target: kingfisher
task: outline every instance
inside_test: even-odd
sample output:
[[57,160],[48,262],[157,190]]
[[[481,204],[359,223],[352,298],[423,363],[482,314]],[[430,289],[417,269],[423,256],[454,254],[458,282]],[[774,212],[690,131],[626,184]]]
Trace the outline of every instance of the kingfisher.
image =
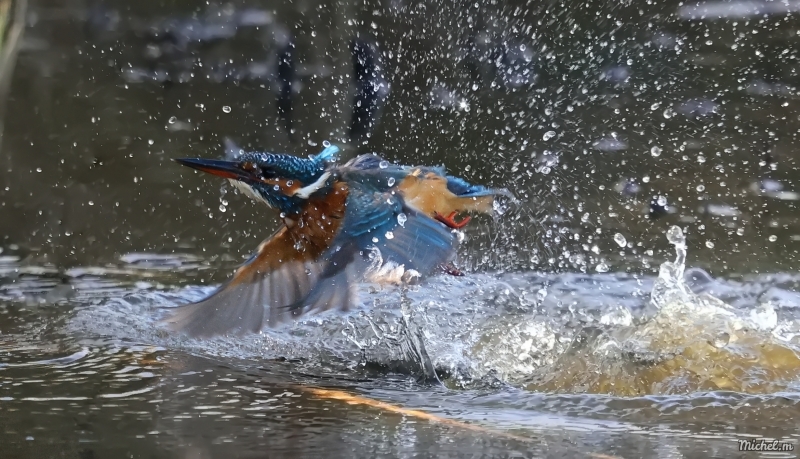
[[162,322],[174,331],[194,337],[206,337],[223,334],[241,335],[277,326],[308,313],[329,310],[348,311],[358,303],[357,286],[360,281],[404,283],[441,271],[460,275],[453,263],[459,238],[455,232],[468,223],[469,215],[459,222],[454,219],[461,212],[491,213],[499,196],[515,199],[507,189],[496,189],[471,184],[460,178],[448,175],[443,167],[427,167],[392,164],[375,154],[363,154],[341,165],[337,159],[338,147],[329,144],[321,153],[305,158],[280,153],[246,152],[232,160],[176,159],[178,163],[226,179],[243,194],[278,211],[282,226],[259,247],[225,284],[201,301],[181,306]]

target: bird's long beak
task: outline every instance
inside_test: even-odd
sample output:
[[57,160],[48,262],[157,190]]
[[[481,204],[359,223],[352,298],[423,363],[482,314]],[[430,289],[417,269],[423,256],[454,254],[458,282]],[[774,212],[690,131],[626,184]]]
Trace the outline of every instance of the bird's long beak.
[[181,158],[174,160],[180,164],[205,172],[224,178],[240,180],[250,177],[251,173],[242,169],[238,162],[232,161],[191,158]]

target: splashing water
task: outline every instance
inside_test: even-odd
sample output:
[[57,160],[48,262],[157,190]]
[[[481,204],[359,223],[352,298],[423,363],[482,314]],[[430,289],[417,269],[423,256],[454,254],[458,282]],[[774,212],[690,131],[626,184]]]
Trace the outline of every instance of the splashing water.
[[88,297],[83,286],[78,284],[71,304],[81,304],[67,327],[72,333],[178,348],[210,357],[251,361],[276,358],[302,359],[306,368],[318,371],[361,371],[365,369],[406,373],[428,380],[441,379],[447,386],[468,388],[498,381],[532,391],[598,393],[621,395],[671,394],[720,389],[757,393],[785,390],[798,386],[800,322],[772,302],[741,303],[734,307],[708,293],[722,284],[709,276],[703,280],[703,292],[696,293],[684,282],[687,247],[682,230],[673,226],[666,235],[675,248],[676,259],[663,263],[657,278],[619,273],[569,274],[515,273],[476,273],[463,277],[439,276],[423,283],[400,288],[370,284],[360,286],[363,307],[346,315],[324,314],[307,316],[286,329],[266,330],[260,335],[195,341],[165,334],[155,326],[164,309],[199,299],[211,290],[194,287],[173,291],[145,289],[116,290],[113,298]]
[[672,226],[667,233],[667,239],[675,248],[676,254],[676,258],[674,262],[665,262],[661,265],[658,277],[653,288],[651,295],[652,301],[659,309],[674,301],[684,302],[692,297],[683,282],[687,249],[683,232],[678,226]]
[[760,393],[786,389],[797,385],[796,376],[800,363],[797,354],[797,344],[772,333],[779,323],[772,304],[764,304],[745,312],[737,310],[710,294],[694,294],[683,281],[687,249],[683,232],[674,225],[667,233],[668,240],[676,249],[675,261],[663,263],[651,291],[651,304],[657,308],[656,316],[645,320],[637,327],[614,327],[598,330],[588,339],[577,339],[550,370],[554,376],[544,381],[543,387],[528,386],[532,389],[576,389],[576,383],[585,390],[620,394],[664,394],[703,390],[730,390]]

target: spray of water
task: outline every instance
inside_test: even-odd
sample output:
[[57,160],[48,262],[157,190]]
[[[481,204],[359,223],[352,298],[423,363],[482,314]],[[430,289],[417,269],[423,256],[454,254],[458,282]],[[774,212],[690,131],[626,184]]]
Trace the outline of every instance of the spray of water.
[[[427,381],[439,380],[452,387],[470,388],[501,382],[534,391],[607,393],[621,395],[670,394],[701,390],[733,390],[757,393],[785,390],[796,385],[795,376],[800,368],[800,322],[781,316],[772,302],[734,307],[705,292],[695,293],[684,281],[687,248],[682,230],[673,226],[666,234],[675,251],[675,259],[662,264],[658,277],[605,273],[578,274],[506,273],[474,273],[461,278],[442,276],[425,283],[398,288],[366,283],[360,292],[366,306],[347,315],[325,314],[306,317],[286,329],[266,330],[259,335],[193,341],[161,332],[154,325],[168,308],[203,297],[209,290],[193,287],[171,291],[142,288],[110,300],[87,299],[79,293],[74,301],[86,301],[68,326],[74,333],[152,344],[218,358],[257,362],[273,358],[299,359],[308,371],[384,371],[405,373]],[[704,284],[717,282],[710,278]]]

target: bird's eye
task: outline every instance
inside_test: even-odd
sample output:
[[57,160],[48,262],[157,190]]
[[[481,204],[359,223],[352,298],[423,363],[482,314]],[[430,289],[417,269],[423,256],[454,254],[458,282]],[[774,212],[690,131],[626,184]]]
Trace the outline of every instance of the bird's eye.
[[268,179],[276,177],[275,171],[269,167],[261,166],[256,163],[252,162],[243,162],[240,167],[243,171],[247,172],[256,176],[261,179]]
[[259,171],[259,175],[261,179],[269,179],[276,178],[277,176],[276,172],[271,168],[267,167],[261,167]]

